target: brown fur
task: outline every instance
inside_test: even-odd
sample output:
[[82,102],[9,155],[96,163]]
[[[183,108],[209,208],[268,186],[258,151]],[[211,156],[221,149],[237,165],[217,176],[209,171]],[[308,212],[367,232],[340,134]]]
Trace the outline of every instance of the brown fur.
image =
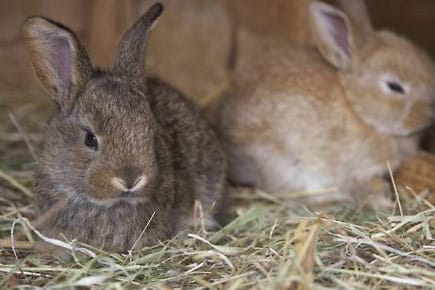
[[[163,6],[156,4],[128,31],[119,46],[112,71],[103,71],[92,68],[86,53],[72,32],[49,20],[37,17],[30,18],[25,23],[23,29],[26,42],[31,52],[32,63],[42,83],[48,90],[58,105],[58,109],[49,122],[45,135],[45,143],[39,158],[39,169],[36,177],[37,205],[42,215],[61,200],[66,199],[66,205],[51,217],[45,219],[41,228],[46,234],[56,236],[62,234],[69,238],[112,250],[127,250],[131,248],[154,213],[154,217],[142,238],[137,243],[137,248],[170,238],[177,232],[192,224],[195,199],[202,203],[207,222],[213,224],[213,215],[220,202],[224,186],[225,163],[223,153],[214,134],[192,105],[175,90],[156,80],[145,81],[143,55],[147,31],[159,16]],[[112,181],[115,177],[127,184],[137,182],[139,175],[147,181],[135,191],[122,192]],[[97,150],[86,147],[84,143],[87,133],[92,131],[98,140]],[[54,46],[62,56],[72,55],[69,59],[60,59],[50,51]]]
[[[319,189],[333,187],[338,189],[338,197],[368,203],[372,206],[381,206],[386,201],[381,192],[388,192],[388,187],[383,178],[387,171],[387,161],[395,171],[407,157],[415,152],[421,130],[431,123],[434,113],[432,105],[435,91],[434,67],[431,60],[424,52],[403,38],[387,31],[365,31],[370,25],[360,28],[342,12],[328,5],[316,3],[311,6],[311,18],[317,47],[291,46],[285,41],[270,38],[267,42],[242,51],[233,78],[233,85],[224,98],[211,110],[213,122],[218,130],[229,158],[229,176],[232,181],[257,186],[272,193]],[[383,73],[391,74],[407,90],[405,95],[386,91]],[[324,19],[317,19],[331,15],[329,24],[345,24],[339,28],[347,34],[329,33]],[[241,33],[241,37],[249,41],[249,35]],[[352,19],[365,19],[361,16]],[[347,46],[341,47],[344,42]]]

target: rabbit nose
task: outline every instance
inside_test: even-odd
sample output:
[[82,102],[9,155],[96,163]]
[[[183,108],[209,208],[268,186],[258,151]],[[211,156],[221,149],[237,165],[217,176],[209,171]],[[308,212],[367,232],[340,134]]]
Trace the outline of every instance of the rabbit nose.
[[118,176],[112,178],[111,183],[115,188],[124,192],[134,192],[140,190],[147,183],[147,179],[145,175],[141,174],[141,170],[139,168],[131,167],[127,167],[118,171]]

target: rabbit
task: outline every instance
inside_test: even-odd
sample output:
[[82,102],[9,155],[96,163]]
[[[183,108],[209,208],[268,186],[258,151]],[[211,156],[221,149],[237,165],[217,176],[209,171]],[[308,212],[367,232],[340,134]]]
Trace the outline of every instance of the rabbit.
[[374,209],[392,206],[390,186],[386,179],[389,162],[393,172],[399,168],[403,161],[416,152],[422,130],[431,124],[434,116],[435,72],[433,63],[427,53],[403,37],[386,30],[375,31],[372,27],[364,2],[357,0],[342,0],[343,7],[348,14],[331,5],[316,1],[309,5],[310,21],[315,42],[314,46],[292,45],[269,39],[268,43],[249,47],[249,57],[240,46],[241,57],[238,61],[232,79],[232,86],[219,101],[208,108],[209,119],[217,131],[228,157],[228,176],[231,182],[243,185],[254,186],[271,193],[285,193],[334,189],[330,195],[321,195],[305,202],[345,201],[345,204]]
[[[63,25],[41,17],[29,17],[23,25],[23,35],[35,73],[54,101],[56,109],[46,128],[44,143],[38,158],[38,169],[35,177],[36,205],[44,221],[39,227],[45,234],[56,237],[63,235],[68,239],[75,239],[103,249],[121,251],[148,246],[170,238],[195,223],[194,211],[200,202],[205,223],[210,227],[216,226],[215,216],[221,202],[225,184],[226,163],[224,153],[215,134],[194,106],[176,90],[156,79],[147,79],[144,67],[144,55],[148,33],[163,11],[163,6],[158,2],[146,12],[123,37],[118,47],[111,71],[93,67],[86,51],[73,32]],[[42,215],[56,206],[60,207],[49,217]]]

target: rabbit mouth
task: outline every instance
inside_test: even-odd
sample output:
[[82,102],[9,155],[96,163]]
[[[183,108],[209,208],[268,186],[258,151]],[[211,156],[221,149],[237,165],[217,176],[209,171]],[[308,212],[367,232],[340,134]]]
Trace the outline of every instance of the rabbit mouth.
[[149,201],[149,198],[146,197],[143,192],[139,192],[123,191],[125,192],[121,192],[118,194],[118,198],[121,200],[140,201],[144,202]]
[[142,193],[121,192],[117,192],[116,194],[111,195],[111,197],[103,198],[99,198],[91,196],[88,195],[88,201],[89,201],[94,204],[97,205],[105,207],[110,207],[120,203],[128,203],[133,205],[142,203],[146,203],[150,201],[150,198],[145,195]]

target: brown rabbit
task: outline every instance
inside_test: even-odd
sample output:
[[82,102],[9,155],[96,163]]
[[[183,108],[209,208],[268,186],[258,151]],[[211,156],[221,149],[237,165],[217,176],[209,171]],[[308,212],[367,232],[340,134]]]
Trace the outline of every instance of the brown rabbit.
[[[73,33],[65,27],[50,20],[39,17],[28,18],[23,27],[24,38],[31,54],[31,60],[36,74],[57,105],[57,109],[49,122],[45,135],[45,142],[39,160],[39,169],[36,177],[37,205],[42,215],[60,202],[66,204],[52,216],[44,219],[41,229],[51,235],[63,234],[70,239],[74,239],[107,249],[118,250],[130,249],[138,239],[136,248],[170,238],[174,234],[192,224],[194,202],[200,200],[208,225],[214,224],[213,215],[220,201],[224,187],[225,162],[223,153],[214,134],[190,103],[175,90],[155,80],[146,81],[144,69],[144,53],[148,31],[163,11],[162,4],[155,4],[146,13],[125,35],[119,45],[112,70],[104,71],[93,67],[87,53]],[[140,234],[146,228],[144,235],[140,239]]]
[[[425,52],[402,37],[388,31],[373,31],[363,1],[342,0],[351,18],[332,6],[318,2],[311,3],[310,14],[316,47],[291,46],[273,40],[262,46],[250,47],[250,55],[239,59],[234,76],[232,89],[212,110],[212,119],[218,130],[229,158],[229,178],[235,182],[257,186],[271,193],[287,193],[297,191],[309,191],[332,187],[337,189],[338,198],[351,198],[355,201],[368,201],[370,206],[378,206],[388,202],[383,193],[388,193],[390,187],[384,179],[389,161],[393,170],[397,169],[405,158],[415,153],[421,131],[431,123],[434,115],[435,71],[432,61]],[[358,14],[357,6],[364,9]]]

